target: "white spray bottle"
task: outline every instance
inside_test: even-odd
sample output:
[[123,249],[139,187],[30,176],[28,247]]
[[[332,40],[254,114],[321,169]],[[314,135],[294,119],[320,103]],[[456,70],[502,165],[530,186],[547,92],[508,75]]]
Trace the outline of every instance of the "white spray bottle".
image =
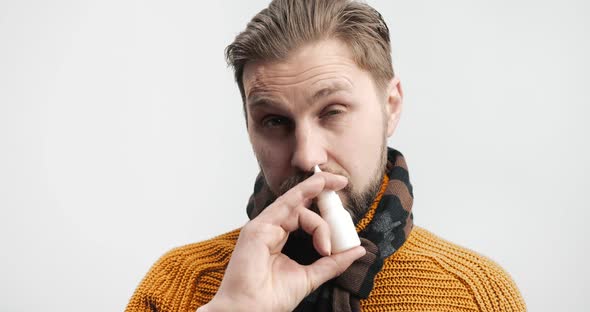
[[[338,253],[360,245],[361,243],[350,215],[344,208],[338,195],[333,190],[324,190],[317,196],[317,202],[322,218],[329,224],[331,239],[331,250],[332,254]],[[314,168],[314,172],[322,172],[317,165]]]

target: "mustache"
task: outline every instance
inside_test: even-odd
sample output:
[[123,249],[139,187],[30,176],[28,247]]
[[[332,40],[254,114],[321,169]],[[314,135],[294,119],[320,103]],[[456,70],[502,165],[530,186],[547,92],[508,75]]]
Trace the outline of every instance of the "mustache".
[[[278,198],[300,183],[312,176],[315,172],[309,172],[297,170],[294,174],[285,179],[279,186],[278,193]],[[349,183],[342,189],[338,192],[344,196],[343,201],[344,208],[349,211],[349,212],[353,210],[348,206],[356,204],[356,202],[349,199],[352,197],[353,192],[352,188],[352,184]],[[313,200],[308,208],[313,211],[319,214],[319,209],[315,200]],[[336,170],[331,170],[327,169],[322,171],[344,176],[348,178],[348,176],[341,172]]]
[[[307,171],[297,170],[294,174],[290,176],[282,182],[279,186],[278,192],[278,196],[281,196],[294,187],[305,180],[312,176],[314,173],[313,171],[305,172]],[[349,176],[338,170],[331,170],[328,168],[321,171],[328,172],[334,174],[343,176],[347,178],[351,178]],[[341,191],[347,192],[351,192],[351,185],[349,184]]]

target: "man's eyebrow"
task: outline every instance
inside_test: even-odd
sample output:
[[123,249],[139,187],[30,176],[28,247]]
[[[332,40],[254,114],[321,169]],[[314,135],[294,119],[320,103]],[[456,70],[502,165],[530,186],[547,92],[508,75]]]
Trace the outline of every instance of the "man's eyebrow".
[[252,108],[266,106],[273,106],[277,105],[277,101],[267,95],[255,92],[251,92],[248,97],[247,100],[247,106]]
[[346,84],[340,83],[336,83],[327,86],[315,92],[311,98],[311,103],[316,102],[323,98],[340,91],[350,91],[351,88]]
[[[247,99],[247,106],[252,108],[262,106],[273,106],[278,105],[278,101],[268,94],[267,90],[260,88],[255,88],[248,94]],[[337,92],[344,91],[350,92],[351,86],[345,83],[331,83],[326,85],[320,89],[315,92],[309,99],[309,104],[314,103],[325,97]]]

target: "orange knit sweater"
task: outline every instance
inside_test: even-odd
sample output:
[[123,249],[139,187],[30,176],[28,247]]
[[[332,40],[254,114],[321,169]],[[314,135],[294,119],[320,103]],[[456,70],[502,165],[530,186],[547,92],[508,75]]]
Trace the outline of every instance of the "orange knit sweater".
[[[376,312],[383,311],[526,311],[525,304],[516,286],[508,274],[494,262],[474,252],[446,241],[419,227],[415,226],[403,246],[386,260],[381,271],[376,275],[373,289],[368,299],[361,300],[362,311]],[[239,234],[239,229],[209,240],[173,249],[158,260],[144,278],[136,290],[127,307],[126,312],[145,312],[194,311],[212,299],[219,286]]]

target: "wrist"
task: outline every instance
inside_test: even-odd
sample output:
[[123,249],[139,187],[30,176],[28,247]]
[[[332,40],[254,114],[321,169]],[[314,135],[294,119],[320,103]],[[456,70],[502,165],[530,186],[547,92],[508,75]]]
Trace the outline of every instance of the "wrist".
[[252,310],[247,309],[248,305],[240,304],[217,298],[213,298],[211,301],[197,309],[197,312],[228,312],[243,311]]
[[222,308],[216,305],[211,302],[208,303],[202,306],[197,309],[197,312],[220,312],[224,311]]

